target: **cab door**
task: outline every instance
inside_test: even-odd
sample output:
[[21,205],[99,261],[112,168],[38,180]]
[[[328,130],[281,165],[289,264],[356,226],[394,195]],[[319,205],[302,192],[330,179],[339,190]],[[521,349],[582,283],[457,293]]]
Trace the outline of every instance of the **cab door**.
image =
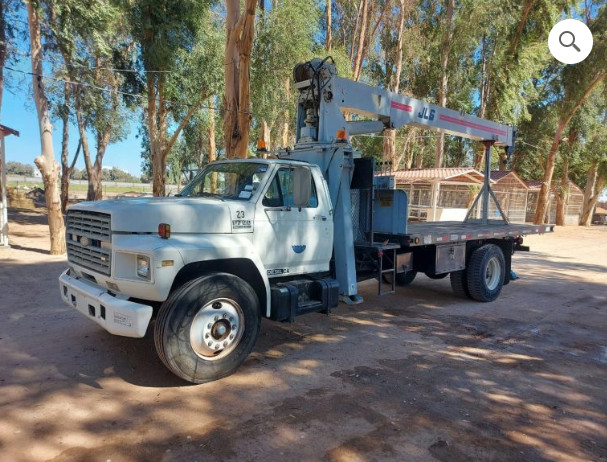
[[308,207],[297,208],[293,205],[293,189],[294,171],[287,164],[279,166],[258,202],[255,220],[254,244],[268,272],[268,277],[319,272],[328,270],[333,246],[333,217],[326,187],[320,172],[317,168],[311,168],[311,199]]

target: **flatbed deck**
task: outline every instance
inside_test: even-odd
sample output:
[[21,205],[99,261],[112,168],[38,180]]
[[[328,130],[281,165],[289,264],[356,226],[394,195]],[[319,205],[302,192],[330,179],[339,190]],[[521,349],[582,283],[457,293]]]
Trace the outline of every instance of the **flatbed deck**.
[[490,220],[488,224],[484,224],[477,222],[424,222],[408,223],[407,227],[406,240],[410,247],[428,245],[471,241],[473,240],[525,236],[525,235],[549,233],[554,231],[554,225],[550,224],[541,225],[514,223],[509,224],[499,220]]

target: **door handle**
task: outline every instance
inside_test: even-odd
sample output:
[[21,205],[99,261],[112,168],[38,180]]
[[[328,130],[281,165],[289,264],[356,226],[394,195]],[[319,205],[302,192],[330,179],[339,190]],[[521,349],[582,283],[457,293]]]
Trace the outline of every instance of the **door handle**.
[[313,219],[321,219],[322,221],[326,221],[327,219],[327,217],[325,216],[318,215],[313,217],[315,218]]

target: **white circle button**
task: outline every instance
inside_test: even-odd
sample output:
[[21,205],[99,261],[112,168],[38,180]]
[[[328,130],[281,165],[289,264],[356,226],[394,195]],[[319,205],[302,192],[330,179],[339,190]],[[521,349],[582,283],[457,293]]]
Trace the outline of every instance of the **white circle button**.
[[567,19],[557,23],[551,30],[548,39],[548,46],[551,53],[557,60],[565,64],[575,64],[584,60],[591,52],[593,45],[593,38],[590,30],[583,22],[573,19]]

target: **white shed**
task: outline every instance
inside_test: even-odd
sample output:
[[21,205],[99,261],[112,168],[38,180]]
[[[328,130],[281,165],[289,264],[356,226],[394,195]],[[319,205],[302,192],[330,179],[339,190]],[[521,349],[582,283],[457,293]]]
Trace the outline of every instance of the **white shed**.
[[8,238],[8,216],[7,214],[8,210],[6,176],[5,147],[4,137],[11,135],[19,136],[19,132],[3,125],[0,125],[0,247],[9,247]]

